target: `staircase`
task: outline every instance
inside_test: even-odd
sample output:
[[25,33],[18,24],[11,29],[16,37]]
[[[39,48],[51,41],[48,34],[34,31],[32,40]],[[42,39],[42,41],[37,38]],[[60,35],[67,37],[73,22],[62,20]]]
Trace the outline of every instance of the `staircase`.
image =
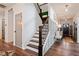
[[[28,53],[31,53],[32,55],[36,56],[36,55],[40,55],[38,54],[39,53],[39,44],[40,42],[39,42],[39,36],[40,34],[39,34],[39,26],[36,32],[30,41],[29,44],[27,45],[26,49],[28,51]],[[45,12],[42,12],[42,9],[40,8],[40,5],[37,3],[37,5],[40,11],[39,15],[42,21],[43,26],[42,26],[43,27],[41,32],[42,32],[42,38],[41,39],[42,39],[42,46],[44,43],[48,33],[48,20],[47,19],[48,19],[48,11]],[[44,3],[43,5],[45,5]],[[47,21],[46,20],[47,20]]]
[[[27,46],[26,50],[27,50],[31,51],[34,55],[38,55],[38,51],[39,41],[39,28],[38,28],[32,39],[33,40],[30,40],[29,44]],[[43,43],[41,44],[44,44],[44,42],[47,36],[48,30],[48,24],[45,24],[45,25],[42,30],[42,41]]]

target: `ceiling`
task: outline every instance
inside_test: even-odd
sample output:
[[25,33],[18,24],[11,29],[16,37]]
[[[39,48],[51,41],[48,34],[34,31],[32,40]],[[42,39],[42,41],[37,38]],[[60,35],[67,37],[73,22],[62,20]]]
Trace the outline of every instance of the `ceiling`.
[[[78,12],[79,14],[79,3],[67,3],[69,4],[65,3],[67,4],[63,3],[52,3],[50,4],[56,13],[58,18],[71,18],[77,14]],[[0,4],[5,6],[8,7],[13,5],[17,3],[0,3]],[[68,12],[65,12],[65,5],[69,5],[68,8]],[[43,6],[41,7],[45,10],[46,10]],[[41,5],[45,3],[39,3]],[[46,7],[48,8],[47,5]]]
[[[70,3],[66,4],[68,3],[64,4],[66,3],[54,3],[50,4],[55,12],[56,12],[57,16],[57,17],[62,18],[72,18],[74,16],[78,13],[79,13],[79,4],[78,3],[74,3],[68,4]],[[68,11],[66,12],[65,13],[66,5],[68,5]]]

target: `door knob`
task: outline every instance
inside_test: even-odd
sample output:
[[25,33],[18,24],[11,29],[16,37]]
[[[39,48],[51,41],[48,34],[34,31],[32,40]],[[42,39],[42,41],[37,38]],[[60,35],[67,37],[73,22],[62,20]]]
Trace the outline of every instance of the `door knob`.
[[16,34],[16,31],[15,32]]

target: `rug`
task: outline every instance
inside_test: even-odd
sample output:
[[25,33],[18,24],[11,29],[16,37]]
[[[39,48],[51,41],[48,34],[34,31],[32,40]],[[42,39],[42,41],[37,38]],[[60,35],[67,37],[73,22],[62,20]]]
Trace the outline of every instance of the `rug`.
[[11,50],[7,51],[0,51],[0,56],[15,56],[15,51],[14,50]]

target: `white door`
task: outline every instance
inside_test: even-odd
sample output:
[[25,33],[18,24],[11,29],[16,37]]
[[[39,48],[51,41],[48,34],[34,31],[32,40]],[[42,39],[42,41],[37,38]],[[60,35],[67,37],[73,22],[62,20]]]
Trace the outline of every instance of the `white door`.
[[12,7],[9,11],[8,9],[8,40],[9,42],[13,42],[13,20],[14,12]]
[[15,46],[20,47],[21,49],[22,45],[22,13],[18,13],[20,14],[16,14],[15,17]]

